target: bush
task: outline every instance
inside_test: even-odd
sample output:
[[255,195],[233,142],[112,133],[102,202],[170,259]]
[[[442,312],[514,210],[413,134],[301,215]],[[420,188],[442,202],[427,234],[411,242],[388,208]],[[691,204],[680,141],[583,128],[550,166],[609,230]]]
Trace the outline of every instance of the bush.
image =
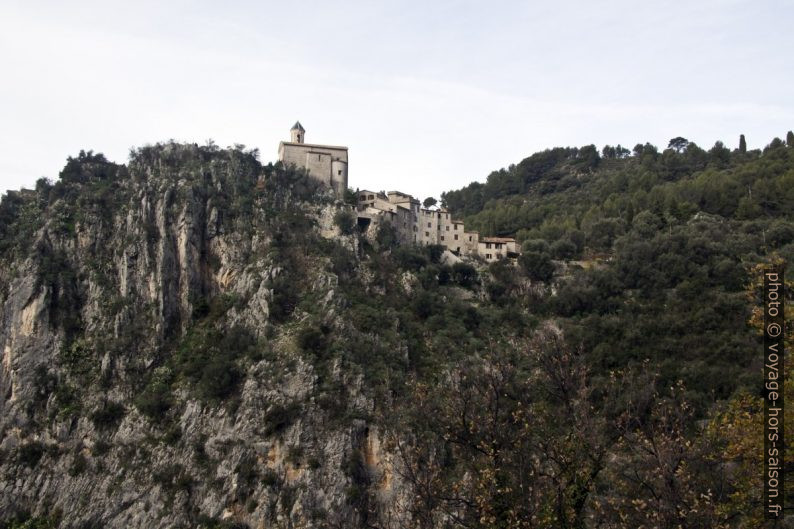
[[375,239],[381,249],[390,249],[395,248],[398,244],[398,235],[396,230],[390,222],[384,221],[378,225],[378,228]]
[[19,447],[17,456],[20,463],[31,468],[37,465],[44,453],[44,445],[36,440],[22,445]]
[[234,392],[242,376],[232,360],[228,358],[221,357],[212,359],[206,364],[196,385],[196,390],[199,396],[205,400],[223,400]]
[[271,321],[275,323],[282,323],[286,322],[294,311],[299,301],[299,297],[296,291],[295,284],[282,274],[273,282],[272,289],[273,293],[269,316]]
[[552,255],[557,259],[564,259],[562,260],[573,259],[577,254],[577,246],[572,242],[566,239],[562,239],[552,243],[550,250]]
[[299,347],[305,352],[318,356],[327,350],[328,342],[327,334],[330,330],[325,327],[309,326],[311,327],[305,327],[299,331],[297,338]]
[[422,253],[421,249],[415,246],[403,246],[396,249],[393,254],[394,259],[401,268],[411,271],[419,271],[428,264],[428,258]]
[[291,425],[297,415],[300,411],[300,404],[293,402],[285,405],[279,404],[274,404],[265,416],[265,435],[271,435],[278,434]]
[[88,463],[85,457],[82,453],[76,453],[73,458],[72,464],[70,466],[68,470],[68,474],[72,477],[80,476],[88,467]]
[[235,326],[224,332],[216,329],[196,328],[191,330],[180,345],[175,358],[175,365],[179,374],[183,376],[191,383],[196,394],[205,401],[220,401],[231,395],[237,388],[242,378],[242,374],[236,364],[237,357],[250,356],[257,346],[256,340],[252,333],[243,327]]
[[121,421],[125,413],[125,407],[119,403],[110,401],[112,402],[107,402],[100,408],[99,408],[92,413],[91,418],[94,425],[98,428],[105,428],[115,426]]
[[354,213],[347,209],[340,209],[335,215],[333,220],[335,225],[343,235],[350,235],[354,233],[357,226],[357,219]]
[[150,381],[141,393],[136,397],[135,402],[136,407],[145,415],[151,419],[158,420],[162,418],[172,405],[171,384],[173,380],[173,371],[169,368],[164,366],[156,369]]
[[521,255],[519,259],[519,263],[527,276],[532,280],[537,281],[547,281],[552,278],[555,270],[554,265],[548,254],[537,252],[528,252]]
[[452,265],[452,277],[455,282],[462,287],[469,288],[475,285],[478,280],[478,275],[476,270],[472,265],[465,263],[459,262]]
[[538,252],[549,252],[549,245],[547,241],[542,239],[532,239],[525,241],[522,245],[522,252],[529,252],[533,251]]
[[440,260],[445,250],[445,246],[436,244],[437,245],[428,245],[426,248],[429,258],[431,262],[436,264],[440,263]]
[[0,529],[55,529],[59,527],[58,516],[31,517],[26,513],[24,514],[18,514],[7,520],[0,520]]

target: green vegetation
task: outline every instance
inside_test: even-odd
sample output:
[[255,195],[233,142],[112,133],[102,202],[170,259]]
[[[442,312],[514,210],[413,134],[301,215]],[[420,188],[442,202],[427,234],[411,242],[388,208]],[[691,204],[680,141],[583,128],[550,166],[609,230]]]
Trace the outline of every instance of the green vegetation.
[[59,517],[54,515],[52,516],[40,516],[32,517],[27,514],[21,514],[6,520],[0,520],[0,529],[57,529],[59,526]]
[[95,426],[99,428],[107,428],[117,426],[123,417],[126,411],[124,405],[117,402],[110,401],[105,403],[91,414],[91,419]]
[[353,212],[345,209],[341,209],[336,213],[333,220],[342,235],[350,235],[354,233],[357,223],[357,218]]
[[29,467],[35,467],[45,453],[45,447],[41,442],[33,441],[21,445],[18,449],[17,454],[17,458],[20,463]]
[[[601,374],[649,359],[668,387],[683,378],[700,414],[716,399],[727,398],[740,388],[756,389],[758,374],[750,368],[759,341],[747,324],[749,312],[743,292],[748,268],[775,253],[794,263],[794,151],[777,139],[764,150],[746,152],[746,147],[731,151],[718,141],[708,152],[682,137],[675,137],[662,153],[651,144],[639,144],[632,150],[605,146],[602,157],[592,157],[592,149],[554,149],[533,155],[518,164],[491,174],[485,184],[475,183],[442,196],[448,207],[464,216],[468,227],[491,235],[515,235],[524,246],[520,263],[528,278],[547,283],[559,273],[557,294],[545,296],[529,310],[542,316],[563,318],[570,341],[582,344],[593,366]],[[584,268],[572,266],[555,271],[554,261],[584,260]]]

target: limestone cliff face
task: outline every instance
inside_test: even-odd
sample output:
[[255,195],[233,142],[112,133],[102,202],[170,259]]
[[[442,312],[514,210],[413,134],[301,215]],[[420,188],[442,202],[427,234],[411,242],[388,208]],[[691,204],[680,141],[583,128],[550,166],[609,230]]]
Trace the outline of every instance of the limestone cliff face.
[[[366,420],[374,405],[358,375],[335,364],[322,375],[296,350],[293,328],[309,317],[300,304],[307,302],[325,326],[344,326],[337,313],[345,302],[337,290],[338,279],[327,259],[303,252],[293,237],[322,240],[323,236],[355,257],[358,240],[340,235],[331,220],[343,206],[329,195],[306,201],[301,194],[317,196],[322,191],[277,187],[290,178],[282,170],[262,167],[250,153],[171,144],[138,150],[127,166],[117,166],[89,153],[67,165],[60,183],[11,197],[5,204],[14,220],[6,223],[0,280],[0,520],[22,513],[56,517],[62,527],[246,527],[353,527],[376,515],[383,526],[401,527],[407,520],[398,474],[378,426]],[[332,403],[317,388],[336,387],[341,396]],[[219,356],[228,361],[211,369]]]

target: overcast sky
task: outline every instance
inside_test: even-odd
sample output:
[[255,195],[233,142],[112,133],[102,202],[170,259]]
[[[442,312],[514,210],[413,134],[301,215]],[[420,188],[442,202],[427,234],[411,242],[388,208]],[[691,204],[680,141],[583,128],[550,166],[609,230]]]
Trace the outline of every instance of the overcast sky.
[[682,135],[708,149],[718,139],[733,148],[743,132],[750,148],[761,147],[794,127],[794,0],[716,0],[687,2],[497,1],[297,2],[101,1],[51,2],[0,0],[0,188],[31,186],[41,175],[55,179],[68,156],[91,148],[118,162],[126,161],[130,147],[171,139],[204,144],[209,137],[222,146],[240,143],[260,149],[262,162],[276,160],[277,146],[297,119],[306,127],[308,142],[347,145],[350,150],[350,186],[377,190],[398,189],[423,197],[465,185],[540,150],[557,146],[652,143],[664,148],[671,137]]

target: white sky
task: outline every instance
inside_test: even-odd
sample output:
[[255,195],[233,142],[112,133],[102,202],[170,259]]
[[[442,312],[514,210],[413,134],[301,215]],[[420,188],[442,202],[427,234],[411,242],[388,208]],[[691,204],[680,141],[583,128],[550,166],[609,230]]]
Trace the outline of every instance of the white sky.
[[488,173],[549,147],[618,144],[628,147],[645,140],[664,148],[671,137],[682,135],[708,149],[717,139],[734,148],[743,132],[750,148],[761,147],[794,127],[794,60],[794,0],[711,0],[686,2],[588,1],[399,1],[323,2],[95,1],[52,2],[0,0],[0,190],[32,185],[41,175],[55,179],[67,156],[89,148],[119,162],[126,161],[130,147],[172,139],[203,144],[209,137],[222,146],[240,143],[261,149],[261,161],[275,160],[278,143],[297,119],[306,127],[308,142],[347,145],[350,149],[350,186],[379,190],[399,189],[423,197],[485,179]]

